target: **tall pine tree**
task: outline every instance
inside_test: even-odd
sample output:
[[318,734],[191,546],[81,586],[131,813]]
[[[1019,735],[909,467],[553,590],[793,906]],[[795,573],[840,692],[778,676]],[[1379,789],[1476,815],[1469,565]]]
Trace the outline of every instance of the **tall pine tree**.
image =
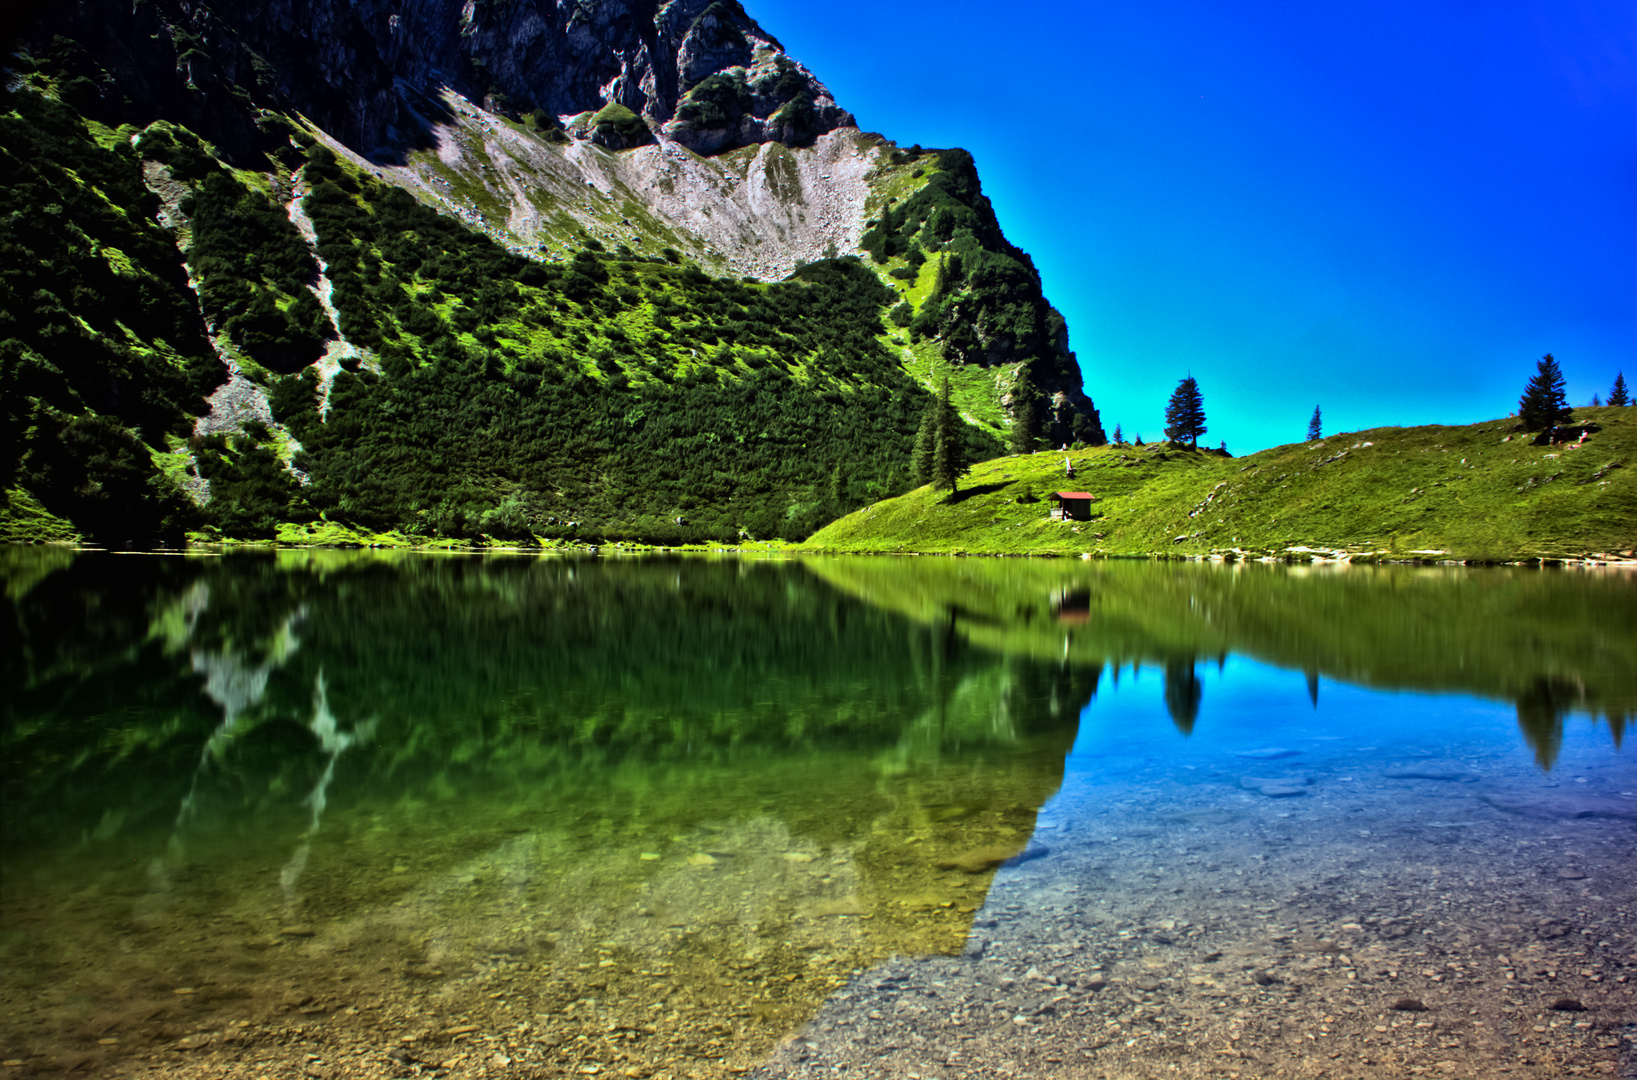
[[1193,447],[1197,447],[1198,438],[1207,432],[1206,419],[1201,396],[1196,380],[1190,375],[1181,381],[1171,397],[1166,410],[1165,436],[1172,443],[1186,441]]
[[1630,406],[1631,400],[1627,386],[1622,372],[1618,372],[1614,383],[1609,393],[1606,404],[1610,406]]
[[934,413],[932,479],[933,485],[938,488],[948,487],[952,495],[957,491],[958,480],[967,468],[965,446],[960,428],[961,424],[953,405],[948,377],[946,373],[941,379]]
[[1316,405],[1310,420],[1307,431],[1307,441],[1315,441],[1322,439],[1322,420],[1320,407]]
[[1552,354],[1548,353],[1537,364],[1537,372],[1527,385],[1519,403],[1518,414],[1526,431],[1542,430],[1569,422],[1573,414],[1567,403],[1563,376]]

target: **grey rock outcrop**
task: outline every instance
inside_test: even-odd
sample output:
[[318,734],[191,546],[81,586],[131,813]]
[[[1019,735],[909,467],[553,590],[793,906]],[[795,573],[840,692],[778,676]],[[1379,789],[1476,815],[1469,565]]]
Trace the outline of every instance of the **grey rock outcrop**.
[[[235,4],[157,0],[135,5],[96,0],[73,0],[53,7],[30,37],[47,42],[55,32],[102,39],[92,50],[116,77],[135,113],[175,116],[217,84],[247,87],[264,103],[294,108],[357,152],[380,161],[401,160],[407,150],[425,145],[425,129],[438,118],[438,91],[446,86],[494,111],[519,116],[537,110],[564,121],[617,104],[691,148],[705,150],[772,140],[796,144],[854,123],[819,81],[732,0],[249,0]],[[695,102],[695,122],[671,123],[700,84],[714,79],[745,89],[742,103],[722,114],[731,122],[713,127],[719,113],[710,102]],[[253,132],[223,132],[224,147],[250,146]],[[216,133],[203,115],[195,127]],[[635,144],[628,131],[616,142]]]

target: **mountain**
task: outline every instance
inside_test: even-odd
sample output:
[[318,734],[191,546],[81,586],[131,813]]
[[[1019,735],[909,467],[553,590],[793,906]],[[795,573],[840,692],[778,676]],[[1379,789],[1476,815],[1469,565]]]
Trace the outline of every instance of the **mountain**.
[[996,455],[1015,417],[1027,414],[1050,443],[1105,441],[1059,315],[1046,301],[1030,258],[1005,240],[968,153],[904,148],[858,129],[824,86],[733,0],[250,2],[78,0],[42,12],[9,60],[0,112],[0,180],[9,210],[0,229],[0,520],[12,538],[78,535],[107,544],[214,535],[293,539],[330,529],[423,538],[716,540],[801,536],[848,509],[908,489],[914,434],[937,380],[949,376],[972,459]]

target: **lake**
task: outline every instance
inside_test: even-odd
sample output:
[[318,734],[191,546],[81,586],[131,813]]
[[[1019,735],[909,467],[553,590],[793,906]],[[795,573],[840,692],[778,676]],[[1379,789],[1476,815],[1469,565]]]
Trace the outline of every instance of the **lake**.
[[0,1053],[9,1076],[83,1069],[105,1076],[1071,1076],[1142,1077],[1618,1075],[1637,988],[1637,769],[1620,745],[1637,715],[1637,576],[1609,571],[932,559],[585,558],[308,551],[142,555],[5,548],[3,880],[0,884]]

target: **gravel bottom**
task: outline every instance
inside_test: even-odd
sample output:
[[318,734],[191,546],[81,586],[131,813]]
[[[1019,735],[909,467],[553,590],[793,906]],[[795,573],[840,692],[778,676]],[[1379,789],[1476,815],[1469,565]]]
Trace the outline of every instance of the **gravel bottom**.
[[1524,772],[1423,761],[1350,777],[1320,765],[1283,778],[1305,790],[1295,798],[1263,776],[1219,774],[1184,788],[1159,788],[1142,778],[1068,784],[1036,831],[1036,857],[1002,871],[960,957],[899,958],[854,981],[753,1075],[761,1080],[846,1075],[922,1078],[969,1076],[1158,1077],[1637,1077],[1637,954],[1633,801],[1611,790],[1604,796]]
[[[1017,811],[970,813],[953,801],[964,778],[873,819],[876,838],[851,849],[814,846],[770,818],[589,851],[575,838],[530,834],[470,856],[350,918],[309,925],[254,924],[227,905],[150,910],[138,893],[114,901],[94,889],[26,904],[10,881],[6,935],[17,942],[30,918],[53,919],[71,937],[74,911],[86,909],[82,944],[30,969],[19,945],[7,945],[5,1076],[90,1074],[113,1077],[653,1077],[662,1080],[835,1077],[1492,1077],[1637,1076],[1634,923],[1632,770],[1618,759],[1561,760],[1552,775],[1480,750],[1358,768],[1344,753],[1308,750],[1298,758],[1248,759],[1187,772],[1162,757],[1107,758],[1094,775],[1075,770],[1035,821],[1028,849],[996,873],[995,862],[1019,848]],[[339,851],[291,858],[313,895],[416,875],[420,851],[368,865],[367,822],[335,822]],[[1030,806],[1031,778],[1021,772],[1001,806]],[[948,826],[908,818],[942,806]],[[141,942],[155,934],[167,943],[162,963]],[[108,905],[128,913],[108,930]]]

